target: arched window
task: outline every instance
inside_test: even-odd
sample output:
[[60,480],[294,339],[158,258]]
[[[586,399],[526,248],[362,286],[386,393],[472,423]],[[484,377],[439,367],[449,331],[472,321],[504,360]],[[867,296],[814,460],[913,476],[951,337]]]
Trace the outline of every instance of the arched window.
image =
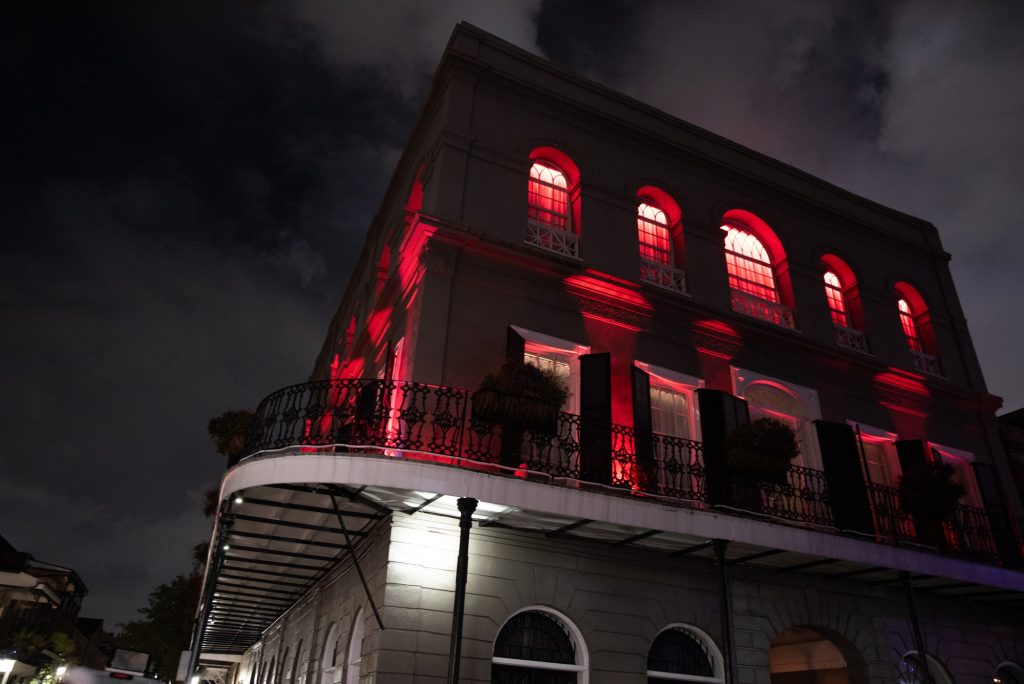
[[847,311],[848,307],[844,297],[842,284],[838,276],[831,271],[826,271],[823,278],[824,279],[825,291],[832,321],[836,325],[844,327],[850,327],[849,323],[849,319]]
[[303,641],[301,639],[296,648],[289,680],[290,684],[298,684],[299,680],[298,677],[300,673],[300,668],[302,653]]
[[[775,259],[766,247],[762,238],[771,238],[773,242],[779,243],[765,223],[748,212],[735,210],[725,214],[725,222],[720,226],[725,234],[724,246],[729,285],[732,292],[732,306],[735,311],[788,328],[795,328],[790,302],[783,301],[776,272],[776,263],[781,263],[781,246],[777,244],[773,248],[780,253]],[[749,224],[757,224],[760,229],[757,234]]]
[[650,684],[672,681],[724,682],[724,667],[721,655],[709,637],[702,631],[686,625],[673,625],[659,633],[650,647],[647,660],[647,677]]
[[730,288],[777,304],[779,300],[770,258],[759,239],[754,235],[736,227],[726,225],[721,228],[726,231],[725,245],[726,259]]
[[866,336],[864,330],[863,310],[854,273],[844,260],[832,254],[826,254],[821,259],[823,270],[823,282],[826,299],[835,333],[836,343],[841,346],[869,354]]
[[911,306],[906,300],[901,298],[898,302],[899,315],[905,338],[909,349],[913,352],[923,352],[923,348],[920,339],[914,317],[914,312]]
[[328,628],[323,646],[323,650],[321,662],[321,684],[332,684],[334,680],[333,674],[337,663],[337,651],[338,625],[335,621]]
[[993,684],[1024,684],[1024,668],[1016,664],[1008,662],[1005,662],[999,665],[993,678]]
[[365,632],[364,621],[364,612],[361,608],[357,614],[353,624],[348,647],[348,657],[346,671],[345,682],[359,682],[361,667],[362,650]]
[[900,663],[898,684],[954,684],[952,679],[943,666],[934,658],[930,655],[926,655],[927,670],[926,674],[917,651],[910,651],[903,656]]
[[539,161],[531,166],[528,194],[528,217],[532,221],[563,230],[571,230],[571,220],[569,209],[568,182],[563,172],[551,162]]
[[935,338],[927,305],[918,291],[907,283],[900,282],[895,285],[897,310],[902,330],[908,350],[912,358],[912,363],[915,370],[934,375],[941,375],[941,369],[937,357],[935,345]]
[[662,209],[652,202],[640,202],[638,209],[638,229],[641,258],[657,264],[672,265],[673,261],[672,242],[666,214]]
[[495,642],[492,664],[491,683],[498,684],[585,684],[587,675],[585,662],[586,652],[577,630],[565,617],[548,609],[524,609],[511,617],[500,630]]
[[681,213],[677,204],[667,192],[655,186],[643,186],[638,192],[637,227],[642,281],[682,294],[686,293],[685,273],[680,254],[682,246],[681,223]]
[[570,257],[578,257],[579,237],[579,173],[571,159],[560,150],[550,147],[535,149],[530,156],[532,162],[529,173],[527,200],[527,235],[526,244]]

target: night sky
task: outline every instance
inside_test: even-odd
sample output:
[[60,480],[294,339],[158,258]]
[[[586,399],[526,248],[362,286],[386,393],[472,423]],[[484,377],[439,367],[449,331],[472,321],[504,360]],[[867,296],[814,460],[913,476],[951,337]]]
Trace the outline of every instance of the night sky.
[[74,567],[91,590],[82,613],[115,623],[132,619],[151,587],[189,569],[192,546],[210,535],[200,498],[224,468],[206,436],[207,419],[229,409],[251,407],[273,390],[305,379],[454,24],[464,19],[562,66],[883,204],[934,222],[940,231],[991,392],[1005,398],[1005,411],[1024,406],[1022,275],[1024,180],[1024,2],[593,2],[369,1],[281,2],[107,2],[69,8],[0,9],[3,133],[0,193],[0,535],[37,558]]

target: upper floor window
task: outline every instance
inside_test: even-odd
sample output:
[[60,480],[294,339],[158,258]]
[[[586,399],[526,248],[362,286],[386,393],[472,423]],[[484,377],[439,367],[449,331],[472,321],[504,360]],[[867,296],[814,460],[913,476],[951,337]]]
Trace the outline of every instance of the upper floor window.
[[531,167],[528,193],[529,219],[562,230],[570,230],[571,220],[569,213],[568,185],[564,173],[554,165],[547,162],[535,162]]
[[774,232],[758,217],[746,211],[732,210],[724,215],[721,227],[725,234],[724,245],[732,307],[735,311],[788,328],[795,328],[792,311],[792,291],[786,274],[784,252]]
[[847,313],[847,307],[843,293],[841,283],[837,275],[831,271],[827,271],[824,275],[824,280],[825,290],[831,317],[834,324],[845,327],[849,327],[849,321]]
[[906,344],[911,356],[913,368],[918,371],[934,375],[942,375],[941,368],[938,359],[934,331],[932,326],[930,313],[924,299],[916,288],[904,282],[898,282],[895,286],[897,312]]
[[909,349],[914,352],[923,352],[923,348],[917,330],[916,324],[914,318],[914,312],[911,306],[906,300],[901,298],[898,302],[899,315],[905,338]]
[[666,214],[655,203],[641,202],[638,208],[638,229],[641,258],[657,264],[673,265],[672,243]]
[[831,254],[826,254],[822,258],[824,292],[835,332],[836,343],[841,346],[865,353],[869,352],[866,336],[863,330],[863,312],[855,277],[852,270],[843,260]]
[[642,281],[666,289],[686,294],[685,272],[682,266],[682,254],[681,213],[678,205],[668,193],[656,186],[644,186],[638,192],[637,227]]
[[535,149],[531,155],[532,163],[529,174],[527,193],[527,244],[552,252],[572,257],[579,257],[579,173],[571,159],[557,148],[545,147]]

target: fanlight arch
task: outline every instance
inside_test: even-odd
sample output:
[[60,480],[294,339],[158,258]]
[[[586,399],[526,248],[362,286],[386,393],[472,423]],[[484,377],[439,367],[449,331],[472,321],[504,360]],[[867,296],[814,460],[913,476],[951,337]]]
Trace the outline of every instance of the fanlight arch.
[[545,606],[529,606],[512,614],[500,629],[494,643],[491,682],[498,684],[512,684],[528,680],[531,684],[586,684],[588,680],[588,654],[581,633],[568,617],[558,611]]
[[724,252],[733,309],[741,313],[785,327],[795,328],[792,314],[793,298],[785,251],[774,231],[760,218],[748,211],[735,209],[724,213],[720,227],[724,234]]
[[707,683],[724,682],[724,661],[720,651],[709,636],[701,630],[690,625],[679,623],[668,626],[659,633],[653,641],[649,650],[647,660],[647,676],[650,683],[677,681],[703,682]]

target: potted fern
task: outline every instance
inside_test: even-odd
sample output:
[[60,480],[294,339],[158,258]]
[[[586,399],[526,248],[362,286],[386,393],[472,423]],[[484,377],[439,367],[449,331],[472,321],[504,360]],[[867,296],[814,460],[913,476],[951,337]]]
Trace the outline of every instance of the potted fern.
[[473,416],[474,420],[498,424],[505,427],[549,434],[557,432],[558,413],[568,397],[568,390],[558,376],[553,372],[514,359],[505,362],[498,372],[486,374],[472,398]]
[[949,463],[939,461],[931,463],[922,463],[905,468],[898,484],[898,492],[901,509],[913,516],[918,538],[925,543],[940,545],[943,538],[942,523],[952,519],[960,500],[966,493],[966,486],[956,478],[956,471]]
[[726,460],[731,470],[736,474],[747,478],[776,483],[783,483],[792,460],[800,453],[794,432],[790,427],[780,421],[769,418],[761,418],[750,423],[739,425],[730,432],[726,439]]

